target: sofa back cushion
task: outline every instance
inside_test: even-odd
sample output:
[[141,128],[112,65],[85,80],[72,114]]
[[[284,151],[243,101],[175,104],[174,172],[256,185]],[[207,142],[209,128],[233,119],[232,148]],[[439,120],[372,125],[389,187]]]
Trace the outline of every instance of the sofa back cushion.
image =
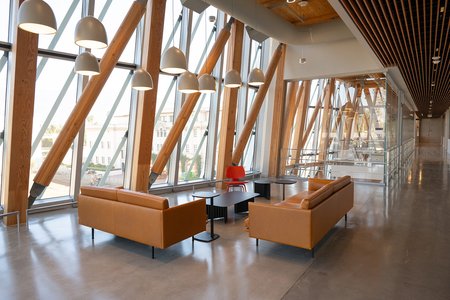
[[327,198],[333,194],[333,185],[327,184],[322,187],[315,192],[307,196],[302,200],[301,204],[301,208],[306,209],[311,209],[318,205],[322,202]]
[[89,196],[91,197],[107,199],[117,201],[117,189],[115,188],[106,187],[88,186],[82,186],[81,189],[81,195]]
[[338,191],[339,190],[351,182],[351,177],[349,176],[344,176],[337,179],[333,182],[333,188],[334,192]]
[[120,202],[151,208],[161,210],[167,209],[169,207],[167,198],[165,198],[158,196],[139,192],[127,190],[117,190],[117,200]]
[[311,191],[316,191],[323,187],[324,186],[333,182],[333,180],[324,179],[318,178],[308,178],[308,190]]

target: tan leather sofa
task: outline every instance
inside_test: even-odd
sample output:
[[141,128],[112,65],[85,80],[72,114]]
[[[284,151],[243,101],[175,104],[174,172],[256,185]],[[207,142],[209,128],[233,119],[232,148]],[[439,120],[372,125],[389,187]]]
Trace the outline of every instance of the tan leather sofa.
[[206,204],[205,199],[189,202],[178,206],[170,207],[167,199],[159,196],[115,188],[85,186],[81,188],[81,193],[78,199],[78,213],[79,223],[92,228],[92,238],[94,238],[94,229],[100,230],[147,245],[152,246],[152,258],[154,258],[154,247],[163,249],[205,230],[206,226]]
[[335,224],[343,217],[347,220],[347,212],[353,207],[354,191],[354,186],[349,175],[335,180],[315,179],[312,178],[308,180],[308,190],[299,193],[277,204],[253,203],[249,203],[249,217],[245,223],[249,233],[249,236],[257,239],[261,239],[312,250],[312,254],[314,257],[314,247]]

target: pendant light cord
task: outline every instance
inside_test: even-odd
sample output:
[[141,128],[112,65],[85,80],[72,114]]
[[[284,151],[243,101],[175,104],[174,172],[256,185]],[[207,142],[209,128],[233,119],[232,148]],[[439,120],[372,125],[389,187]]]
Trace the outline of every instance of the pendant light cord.
[[[175,30],[174,19],[174,0],[172,0],[172,30]],[[174,32],[174,35],[172,39],[172,45],[174,48],[174,44],[176,33],[177,32]]]

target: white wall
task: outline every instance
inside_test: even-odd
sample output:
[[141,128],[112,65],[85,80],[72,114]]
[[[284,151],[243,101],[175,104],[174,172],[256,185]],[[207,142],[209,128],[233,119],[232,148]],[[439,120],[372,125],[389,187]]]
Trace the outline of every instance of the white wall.
[[[286,80],[299,79],[308,79],[321,78],[359,74],[369,73],[383,70],[382,65],[375,59],[368,52],[356,39],[348,39],[342,41],[324,44],[317,44],[306,46],[294,46],[288,45],[286,58],[285,77]],[[299,65],[298,60],[302,57],[307,58],[307,63]]]
[[445,150],[446,148],[447,153],[449,153],[450,155],[450,109],[448,109],[445,115],[444,122],[444,129],[443,144]]

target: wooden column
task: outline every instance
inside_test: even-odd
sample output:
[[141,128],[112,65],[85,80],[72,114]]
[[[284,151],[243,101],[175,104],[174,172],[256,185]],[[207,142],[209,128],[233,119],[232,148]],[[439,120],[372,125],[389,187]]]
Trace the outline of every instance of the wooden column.
[[110,75],[119,59],[124,49],[146,10],[146,1],[139,1],[134,1],[118,30],[115,36],[108,47],[100,63],[100,74],[92,77],[84,90],[70,115],[43,163],[35,176],[33,185],[30,191],[29,202],[28,206],[31,207],[35,200],[50,183],[58,168],[90,111]]
[[[28,207],[27,197],[29,185],[33,119],[34,107],[38,42],[38,35],[16,28],[14,35],[9,64],[11,69],[10,74],[10,84],[8,93],[10,100],[10,104],[6,122],[5,147],[3,172],[2,195],[5,206],[5,213],[19,211],[20,213],[20,223],[26,223],[26,210]],[[16,216],[10,216],[3,219],[6,224],[11,225],[16,224]],[[25,1],[21,0],[20,4]]]
[[279,175],[280,155],[281,142],[282,127],[284,114],[285,104],[285,86],[284,77],[285,55],[285,48],[284,48],[278,65],[275,89],[275,93],[273,110],[271,139],[270,150],[269,170],[268,173],[269,177],[275,177]]
[[293,153],[289,153],[291,134],[294,120],[300,98],[299,94],[300,96],[304,89],[304,84],[302,83],[300,89],[297,81],[289,83],[289,86],[287,96],[287,103],[285,111],[285,115],[283,128],[281,152],[280,157],[280,170],[281,174],[284,174],[288,156]]
[[265,75],[265,82],[259,89],[253,103],[244,125],[243,129],[239,138],[232,157],[232,164],[237,165],[242,157],[244,150],[253,128],[264,100],[273,77],[282,56],[284,56],[285,50],[285,44],[280,44],[274,53],[272,57]]
[[[199,93],[195,93],[188,96],[181,108],[180,112],[171,129],[152,167],[150,177],[150,185],[154,183],[163,170],[177,142],[180,137],[185,126],[201,94]],[[235,19],[231,18],[226,26],[220,33],[207,58],[202,68],[199,73],[198,77],[204,74],[210,74],[217,62],[221,54],[230,35],[231,26]]]
[[[218,181],[220,181],[225,178],[225,172],[227,167],[231,165],[232,154],[234,142],[234,135],[236,123],[236,114],[238,94],[239,89],[235,88],[229,88],[225,87],[221,121],[219,146],[218,150],[217,173],[216,177]],[[232,27],[231,38],[228,48],[227,67],[227,71],[233,69],[241,73],[241,66],[243,42],[244,24],[238,21],[236,21]],[[218,188],[224,188],[224,183],[218,183]]]
[[328,147],[328,143],[330,132],[330,124],[332,104],[331,99],[334,92],[335,86],[335,79],[332,77],[327,85],[326,90],[324,101],[324,105],[322,119],[322,124],[320,140],[319,153],[319,161],[325,161],[327,155],[326,155]]
[[293,139],[293,144],[296,149],[294,158],[295,158],[294,163],[299,163],[302,147],[302,143],[305,126],[305,121],[307,114],[310,97],[311,87],[311,80],[306,80],[308,81],[304,81],[304,85],[303,94],[299,95],[301,96],[300,103],[297,110],[297,122],[294,130]]
[[151,75],[153,80],[153,89],[149,91],[139,93],[137,105],[136,128],[134,140],[131,180],[131,190],[146,192],[149,187],[149,179],[153,137],[158,88],[159,74],[159,68],[161,56],[166,0],[154,1],[147,8],[144,33],[142,67],[148,71]]

